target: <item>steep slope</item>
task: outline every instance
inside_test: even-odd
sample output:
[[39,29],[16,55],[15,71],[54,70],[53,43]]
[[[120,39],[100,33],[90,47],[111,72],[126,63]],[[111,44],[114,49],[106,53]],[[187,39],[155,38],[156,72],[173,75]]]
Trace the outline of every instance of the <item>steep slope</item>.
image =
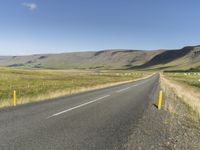
[[175,60],[184,56],[189,53],[192,49],[192,47],[186,47],[180,50],[167,50],[162,53],[157,55],[152,59],[148,62],[143,65],[142,66],[146,67],[154,65],[163,64],[165,64]]
[[164,52],[157,55],[149,61],[146,63],[138,67],[143,68],[149,68],[160,69],[179,70],[183,70],[196,69],[200,68],[200,46],[187,46],[189,47],[185,47],[179,50],[170,50],[164,51]]

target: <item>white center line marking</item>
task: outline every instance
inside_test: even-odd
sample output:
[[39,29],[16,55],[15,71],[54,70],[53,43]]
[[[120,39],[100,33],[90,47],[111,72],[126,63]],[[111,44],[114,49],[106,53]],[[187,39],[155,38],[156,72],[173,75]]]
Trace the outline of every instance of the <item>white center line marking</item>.
[[129,89],[133,87],[141,85],[145,83],[146,82],[148,81],[144,81],[139,84],[136,84],[125,88],[123,89],[118,90],[115,92],[119,93]]
[[129,89],[130,88],[132,87],[126,87],[126,88],[116,91],[118,93],[122,92]]
[[73,110],[87,105],[95,102],[103,99],[110,96],[111,95],[106,95],[102,97],[96,99],[82,104],[68,109],[54,114],[46,118],[48,119],[52,117],[54,117],[62,114]]

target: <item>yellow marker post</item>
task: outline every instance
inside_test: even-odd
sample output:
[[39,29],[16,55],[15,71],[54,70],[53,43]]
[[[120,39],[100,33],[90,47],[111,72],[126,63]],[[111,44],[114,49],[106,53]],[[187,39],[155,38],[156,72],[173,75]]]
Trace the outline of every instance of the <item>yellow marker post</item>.
[[16,106],[17,102],[16,91],[14,89],[13,96],[13,102],[14,108]]
[[158,103],[158,108],[160,111],[162,104],[163,94],[162,90],[160,90]]

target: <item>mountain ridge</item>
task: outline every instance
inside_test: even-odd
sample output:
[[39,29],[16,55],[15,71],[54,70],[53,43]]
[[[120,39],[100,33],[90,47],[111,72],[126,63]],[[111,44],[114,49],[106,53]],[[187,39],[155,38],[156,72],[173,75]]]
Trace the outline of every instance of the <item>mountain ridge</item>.
[[167,69],[171,69],[173,70],[178,68],[187,70],[188,69],[195,68],[200,69],[200,45],[197,46],[187,46],[180,49],[168,50],[154,50],[150,51],[144,50],[119,49],[112,49],[96,51],[76,52],[63,53],[55,54],[39,54],[19,56],[0,56],[0,67],[36,68],[57,69],[160,69],[162,68]]

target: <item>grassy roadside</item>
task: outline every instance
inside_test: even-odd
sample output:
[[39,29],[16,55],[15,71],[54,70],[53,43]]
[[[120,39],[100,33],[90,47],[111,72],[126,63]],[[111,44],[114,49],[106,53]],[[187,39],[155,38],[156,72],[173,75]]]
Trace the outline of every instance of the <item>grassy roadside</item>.
[[17,104],[23,104],[31,102],[39,101],[47,99],[51,99],[57,97],[76,93],[96,89],[106,87],[113,85],[117,83],[121,83],[142,78],[152,73],[148,72],[141,72],[137,71],[135,72],[131,71],[115,70],[110,71],[106,70],[99,71],[85,70],[30,70],[20,69],[0,68],[0,107],[5,107],[13,105],[12,100],[12,96],[13,90],[17,90]]
[[162,77],[162,81],[166,86],[170,87],[173,91],[185,104],[188,108],[188,111],[199,118],[200,118],[200,86],[199,77],[200,79],[199,73],[193,73],[188,74],[184,73],[168,73],[163,75]]
[[168,133],[170,137],[169,143],[167,145],[171,147],[173,149],[192,149],[196,150],[200,149],[200,127],[199,106],[199,93],[193,94],[194,91],[199,90],[194,87],[184,83],[176,81],[171,78],[167,76],[161,76],[161,87],[164,93],[163,113],[165,112],[166,117],[163,121],[163,125],[164,123],[168,129]]
[[[182,91],[177,91],[181,93],[178,93],[175,91],[177,87],[176,85],[175,90],[171,85],[173,81],[169,80],[166,76],[161,76],[160,83],[160,87],[158,87],[158,91],[155,97],[150,102],[142,117],[138,122],[137,126],[134,126],[130,136],[129,136],[127,144],[125,145],[126,149],[131,150],[136,150],[134,149],[142,150],[144,149],[155,150],[153,149],[160,150],[166,149],[171,150],[200,150],[200,122],[197,113],[184,101],[177,94],[188,92],[184,90]],[[156,106],[158,99],[158,93],[161,87],[163,91],[163,102],[161,110],[158,110]]]
[[184,83],[190,86],[194,87],[199,88],[200,91],[200,72],[188,72],[182,73],[184,72],[180,73],[182,72],[176,72],[174,73],[164,73],[165,76],[171,79],[179,82]]

